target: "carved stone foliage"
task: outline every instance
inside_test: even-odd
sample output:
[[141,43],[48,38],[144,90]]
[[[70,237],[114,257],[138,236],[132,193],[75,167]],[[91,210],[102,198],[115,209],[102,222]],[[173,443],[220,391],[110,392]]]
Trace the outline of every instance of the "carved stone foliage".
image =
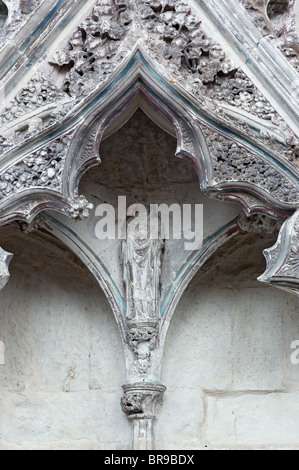
[[73,199],[69,199],[68,203],[70,207],[67,212],[70,217],[76,220],[82,220],[88,218],[90,214],[90,212],[93,208],[93,204],[89,203],[89,201],[83,196],[77,196],[77,197]]
[[[111,75],[128,55],[140,37],[157,62],[173,77],[173,83],[177,82],[193,94],[202,103],[214,110],[218,116],[221,111],[224,121],[230,122],[230,116],[215,105],[224,103],[239,108],[271,125],[285,139],[284,146],[278,144],[280,152],[293,161],[297,154],[298,140],[268,102],[242,70],[237,67],[217,41],[211,38],[205,29],[205,25],[185,1],[161,0],[102,0],[97,2],[91,15],[87,17],[69,39],[66,47],[58,51],[49,62],[66,75],[62,89],[58,90],[55,85],[41,78],[28,84],[19,94],[4,115],[3,124],[29,111],[43,110],[46,104],[57,103],[57,108],[42,116],[37,112],[29,127],[24,126],[16,130],[19,141],[33,134],[35,130],[50,126],[63,119],[66,114]],[[260,135],[254,135],[271,148],[276,144],[264,130]],[[9,140],[1,129],[3,151],[10,146]],[[68,104],[58,106],[64,98],[68,100]],[[237,128],[240,123],[232,122]]]
[[147,1],[146,0],[137,2],[141,5],[138,10],[138,15],[142,23],[147,29],[149,33],[148,40],[149,44],[153,47],[153,51],[157,53],[157,38],[162,42],[162,50],[159,51],[169,63],[171,68],[174,72],[180,71],[185,78],[192,76],[194,82],[197,86],[207,85],[214,82],[218,73],[226,74],[234,69],[234,65],[224,52],[220,45],[213,39],[209,38],[201,27],[201,23],[200,18],[196,17],[187,3],[183,2],[177,2],[173,0],[160,0]]
[[125,37],[132,22],[131,13],[128,13],[127,0],[106,0],[102,1],[98,1],[94,8],[92,13],[80,26],[70,39],[67,48],[58,52],[53,59],[52,63],[57,66],[69,69],[62,89],[68,94],[73,97],[81,99],[90,92],[92,86],[102,80],[115,69],[120,61],[124,56],[123,52],[119,50],[120,41]]
[[[190,92],[200,105],[202,110],[213,114],[217,120],[242,133],[269,150],[269,154],[279,155],[278,159],[284,158],[294,168],[294,173],[298,174],[298,139],[244,72],[237,66],[224,49],[210,34],[205,24],[186,0],[102,0],[96,2],[92,12],[67,39],[65,47],[52,56],[48,61],[65,77],[62,88],[58,89],[49,73],[47,80],[37,74],[16,96],[3,113],[0,131],[0,153],[10,156],[17,147],[71,117],[73,109],[78,110],[83,103],[129,56],[139,40],[164,73],[169,75],[170,82]],[[219,134],[209,132],[207,139],[215,172],[215,182],[245,181],[256,184],[282,203],[293,204],[297,202],[296,186],[263,158],[234,141]],[[59,186],[59,180],[53,174],[53,168],[49,168],[47,183],[45,169],[50,161],[40,162],[39,150],[32,154],[39,159],[41,170],[35,169],[29,176],[27,157],[22,159],[2,175],[3,198],[16,191],[36,186],[54,188]],[[263,3],[251,1],[250,5],[254,10],[269,7],[275,12],[278,7],[274,2]],[[7,182],[16,182],[13,190]],[[89,153],[94,151],[93,138]],[[232,117],[238,107],[238,118]],[[248,122],[255,123],[251,128]]]
[[0,152],[3,154],[12,148],[19,145],[27,139],[39,133],[43,130],[52,126],[67,113],[68,106],[58,102],[65,99],[65,94],[53,84],[46,80],[35,78],[30,81],[26,87],[21,90],[7,107],[1,118],[0,137]]
[[0,176],[0,200],[5,200],[13,194],[27,189],[46,188],[50,189],[54,191],[60,192],[62,181],[62,173],[64,169],[64,163],[71,140],[71,136],[64,136],[55,140],[51,143],[26,157],[21,162],[6,169]]
[[286,203],[293,204],[299,202],[298,187],[286,178],[283,177],[274,166],[267,164],[265,160],[259,157],[249,150],[206,126],[202,124],[201,127],[204,133],[211,157],[213,162],[215,179],[218,184],[225,181],[244,182],[252,183],[269,193],[273,197]]
[[[80,101],[88,95],[115,70],[132,49],[140,37],[151,54],[174,78],[174,82],[178,82],[200,100],[206,99],[215,110],[215,103],[225,103],[243,110],[271,124],[285,138],[285,147],[280,146],[280,150],[288,159],[293,161],[297,153],[298,141],[262,94],[256,88],[244,72],[237,67],[220,46],[205,30],[205,26],[186,1],[160,0],[102,0],[97,2],[92,12],[73,34],[64,49],[59,50],[51,60],[52,65],[66,74],[62,89],[58,90],[53,82],[40,78],[32,80],[18,95],[5,112],[2,119],[2,150],[4,151],[12,145],[5,133],[5,126],[28,112],[34,112],[32,119],[26,117],[26,126],[23,122],[14,131],[13,146],[18,140],[22,141],[42,128],[49,127],[60,120]],[[271,147],[275,144],[265,132],[261,136],[255,135]],[[44,114],[46,105],[58,104]],[[68,99],[68,104],[57,106],[63,99]],[[292,56],[289,38],[287,40],[287,48]],[[228,115],[224,113],[223,120],[230,121]]]

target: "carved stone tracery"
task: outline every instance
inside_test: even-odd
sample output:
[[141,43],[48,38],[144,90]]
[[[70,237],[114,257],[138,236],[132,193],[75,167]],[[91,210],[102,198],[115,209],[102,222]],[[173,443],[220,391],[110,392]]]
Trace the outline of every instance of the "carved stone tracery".
[[[130,0],[118,1],[107,0],[96,3],[92,13],[71,37],[66,48],[58,52],[51,62],[53,66],[67,71],[62,89],[58,89],[53,83],[41,77],[33,80],[19,93],[3,114],[0,142],[3,152],[11,151],[16,144],[27,140],[45,128],[51,128],[65,117],[78,102],[83,100],[122,63],[128,52],[141,35],[152,56],[160,63],[162,55],[168,73],[178,82],[200,100],[205,99],[206,106],[211,108],[227,122],[243,130],[254,139],[259,139],[261,143],[278,152],[294,165],[294,170],[298,171],[297,159],[298,153],[298,139],[287,126],[272,106],[241,69],[237,67],[215,40],[208,37],[200,20],[193,12],[189,5],[183,1],[178,2],[166,1],[145,1],[131,2]],[[258,135],[244,123],[232,122],[226,111],[221,108],[221,102],[240,109],[266,122],[266,127]],[[273,130],[284,137],[278,141],[273,136]],[[255,171],[259,172],[260,161]],[[218,101],[219,107],[214,106]],[[16,119],[20,121],[18,126]]]
[[217,183],[225,181],[244,182],[244,181],[253,183],[262,188],[274,197],[285,203],[298,204],[299,200],[298,186],[280,174],[278,170],[263,159],[239,144],[202,124],[201,127],[205,135],[210,154],[212,158],[215,174],[215,179]]
[[62,182],[62,175],[64,168],[64,164],[66,156],[71,140],[71,136],[63,136],[45,147],[35,152],[17,164],[10,167],[0,176],[0,200],[10,197],[14,193],[24,190],[33,189],[37,187],[45,187],[58,192],[60,191]]

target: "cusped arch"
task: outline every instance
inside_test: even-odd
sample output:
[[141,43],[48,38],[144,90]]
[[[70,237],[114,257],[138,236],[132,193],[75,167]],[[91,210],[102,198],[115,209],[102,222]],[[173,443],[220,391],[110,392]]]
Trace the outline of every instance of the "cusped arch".
[[0,187],[4,189],[4,197],[0,200],[1,224],[17,220],[32,222],[39,213],[48,208],[59,211],[74,218],[81,218],[88,215],[88,202],[78,195],[78,186],[83,173],[92,166],[100,163],[99,146],[102,139],[128,119],[137,107],[142,107],[160,127],[176,135],[178,143],[177,155],[192,160],[198,174],[201,190],[210,197],[239,202],[248,214],[258,212],[266,213],[272,217],[286,218],[294,212],[299,202],[298,189],[299,170],[276,151],[269,148],[252,137],[252,133],[246,133],[244,129],[226,122],[209,103],[193,97],[167,76],[166,72],[154,62],[142,45],[138,43],[131,55],[115,73],[67,117],[63,123],[25,143],[22,148],[11,152],[5,159],[0,176]]
[[77,131],[70,148],[67,166],[73,169],[66,188],[68,195],[75,192],[82,174],[90,165],[99,163],[99,148],[101,140],[116,130],[126,122],[138,107],[142,108],[156,124],[176,137],[178,142],[177,156],[191,159],[196,168],[199,178],[200,187],[205,194],[225,200],[232,200],[240,203],[247,214],[263,212],[272,217],[285,218],[289,216],[295,211],[298,204],[298,185],[299,171],[276,152],[257,142],[241,130],[232,128],[206,106],[197,101],[177,84],[170,81],[151,59],[145,49],[140,45],[119,72],[94,98],[93,105],[89,104],[89,114],[85,116],[84,123]]
[[[201,190],[206,196],[239,203],[247,215],[264,214],[282,220],[293,214],[298,203],[298,176],[292,165],[264,146],[256,142],[241,129],[233,129],[226,122],[204,103],[188,94],[180,85],[169,80],[165,71],[159,68],[142,45],[138,44],[131,55],[114,75],[88,98],[83,107],[78,107],[72,115],[48,135],[37,138],[34,151],[29,143],[24,149],[25,157],[22,161],[15,160],[13,165],[4,171],[8,180],[16,174],[19,179],[14,191],[2,203],[2,224],[16,220],[21,220],[34,225],[34,219],[43,211],[56,211],[75,219],[87,217],[92,206],[78,192],[79,184],[83,174],[91,167],[100,163],[100,142],[126,123],[139,106],[157,125],[177,138],[177,156],[191,160],[197,172]],[[193,253],[182,267],[174,284],[175,288],[167,295],[162,308],[162,315],[172,312],[182,293],[195,273],[219,246],[242,229],[237,219],[211,237],[198,253]],[[115,288],[113,281],[97,262],[91,262],[92,252],[74,231],[61,236],[76,250],[78,245],[84,261],[98,277],[108,296],[112,288],[114,311],[118,310],[117,317],[122,317],[124,304],[123,297]],[[32,186],[21,183],[31,178],[30,169],[34,175],[35,181]],[[35,183],[43,180],[43,186]]]

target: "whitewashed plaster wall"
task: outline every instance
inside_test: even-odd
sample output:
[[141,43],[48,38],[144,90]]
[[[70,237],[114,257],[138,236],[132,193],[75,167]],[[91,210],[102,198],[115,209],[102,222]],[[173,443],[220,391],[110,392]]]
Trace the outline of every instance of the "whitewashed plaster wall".
[[[168,388],[156,428],[157,449],[267,448],[299,448],[298,414],[299,408],[299,366],[291,366],[291,342],[299,338],[298,301],[295,296],[258,285],[255,278],[263,264],[261,249],[269,244],[269,237],[239,236],[217,254],[191,284],[178,307],[167,340],[162,380]],[[122,347],[113,314],[101,290],[77,260],[57,242],[53,244],[42,234],[25,235],[7,227],[0,232],[1,246],[16,253],[11,265],[11,281],[0,294],[0,338],[6,345],[6,364],[0,366],[0,449],[130,449],[131,429],[119,406],[125,375]]]

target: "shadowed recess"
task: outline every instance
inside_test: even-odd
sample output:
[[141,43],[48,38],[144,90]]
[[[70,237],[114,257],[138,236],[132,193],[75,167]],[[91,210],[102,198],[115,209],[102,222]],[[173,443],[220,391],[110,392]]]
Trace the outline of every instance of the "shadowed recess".
[[0,0],[0,30],[3,27],[7,19],[8,15],[8,9],[6,5],[3,1]]

